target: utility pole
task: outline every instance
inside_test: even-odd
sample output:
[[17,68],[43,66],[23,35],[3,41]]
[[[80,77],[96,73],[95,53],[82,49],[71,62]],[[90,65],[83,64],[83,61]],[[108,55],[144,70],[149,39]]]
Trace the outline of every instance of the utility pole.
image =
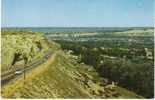
[[26,78],[26,76],[25,69],[26,63],[24,66],[24,82]]
[[25,69],[26,63],[24,63],[24,69],[23,67],[24,77],[24,85],[25,83],[26,76]]
[[24,83],[25,85],[26,74],[26,70],[27,62],[28,60],[26,56],[24,59]]

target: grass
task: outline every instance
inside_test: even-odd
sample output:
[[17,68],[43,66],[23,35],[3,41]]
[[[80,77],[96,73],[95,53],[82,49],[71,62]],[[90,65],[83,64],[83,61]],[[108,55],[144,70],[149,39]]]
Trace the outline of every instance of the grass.
[[13,82],[12,82],[2,89],[2,96],[5,98],[13,98],[11,97],[19,98],[17,97],[24,98],[55,98],[55,97],[59,98],[72,97],[77,98],[82,97],[90,97],[88,93],[84,90],[79,87],[77,83],[72,80],[68,75],[59,68],[60,67],[57,62],[57,53],[55,53],[47,62],[28,73],[27,73],[25,82],[22,77],[19,79]]
[[120,87],[116,87],[116,90],[123,96],[118,97],[120,98],[133,99],[137,98],[142,99],[143,99],[145,98],[141,96],[136,94],[133,92],[127,90],[127,89]]
[[[92,68],[90,72],[87,68],[91,66],[82,65],[77,63],[75,64],[74,60],[69,57],[66,55],[61,51],[57,51],[43,64],[37,67],[26,73],[26,78],[24,81],[23,76],[18,77],[16,80],[12,81],[2,88],[2,97],[5,98],[101,98],[101,96],[97,95],[93,95],[90,90],[95,90],[96,92],[96,88],[101,89],[101,88],[90,80],[88,81],[90,82],[89,86],[94,86],[89,88],[84,88],[84,84],[79,84],[81,83],[74,79],[78,76],[75,72],[80,74],[88,74],[88,75],[97,79],[99,75],[97,75]],[[140,98],[139,96],[122,88],[117,88],[117,92],[120,92],[121,95],[117,98],[126,98],[131,97],[136,98]],[[83,77],[83,76],[79,77],[78,77],[81,81]]]

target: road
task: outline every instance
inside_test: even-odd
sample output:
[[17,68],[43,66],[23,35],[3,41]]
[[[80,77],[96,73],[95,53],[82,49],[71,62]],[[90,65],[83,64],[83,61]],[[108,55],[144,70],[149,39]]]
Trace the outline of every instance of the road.
[[47,61],[47,60],[54,52],[53,53],[51,49],[50,51],[46,52],[46,54],[41,58],[29,63],[25,66],[22,66],[15,70],[10,70],[6,72],[5,71],[2,75],[1,73],[1,84],[2,86],[9,82],[11,80],[15,78],[20,75],[25,74],[27,71],[40,65]]

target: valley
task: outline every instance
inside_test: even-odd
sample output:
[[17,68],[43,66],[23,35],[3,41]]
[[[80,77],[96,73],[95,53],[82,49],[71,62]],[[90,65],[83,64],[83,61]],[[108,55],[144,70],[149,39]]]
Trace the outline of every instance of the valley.
[[[42,62],[38,64],[32,69],[26,72],[26,77],[23,73],[18,77],[9,81],[6,85],[2,86],[2,90],[1,93],[4,98],[49,98],[153,98],[153,84],[154,78],[153,73],[154,49],[154,45],[153,28],[37,28],[29,28],[25,29],[19,28],[10,28],[8,29],[3,29],[2,40],[2,73],[11,70],[17,71],[18,68],[15,66],[20,66],[22,70],[25,65],[30,63],[34,61],[41,62],[37,59],[42,59],[42,57],[46,57],[46,55],[50,56]],[[48,54],[47,55],[47,51],[52,51],[52,55]]]

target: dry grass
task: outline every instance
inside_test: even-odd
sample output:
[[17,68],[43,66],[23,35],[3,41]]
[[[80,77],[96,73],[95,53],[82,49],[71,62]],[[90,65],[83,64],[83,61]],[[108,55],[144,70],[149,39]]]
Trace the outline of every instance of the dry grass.
[[[4,87],[2,89],[2,97],[7,98],[100,98],[103,96],[99,94],[98,95],[98,90],[100,90],[104,87],[101,87],[89,79],[89,85],[88,83],[89,88],[85,87],[84,81],[82,81],[86,79],[83,76],[83,74],[87,76],[87,78],[90,77],[97,79],[98,75],[94,72],[93,73],[94,70],[88,72],[88,68],[89,66],[82,65],[77,63],[73,65],[74,60],[69,57],[68,57],[61,51],[57,51],[43,64],[27,72],[25,81],[23,80],[23,76],[18,78],[15,80],[11,82]],[[118,97],[113,97],[116,98],[128,98],[126,97],[140,98],[140,97],[133,93],[127,91],[127,90],[119,88],[119,89],[115,91],[119,91],[121,95]],[[97,94],[95,95],[91,92],[93,91],[91,90],[96,91]],[[78,79],[79,81],[75,80]]]
[[57,53],[54,53],[49,59],[46,63],[44,63],[31,71],[32,72],[28,72],[26,75],[26,79],[24,80],[22,75],[20,78],[19,78],[9,83],[6,87],[2,88],[2,97],[12,97],[15,92],[16,89],[24,86],[24,83],[26,83],[30,81],[37,75],[42,73],[46,70],[47,70],[48,67],[50,63],[54,62],[54,58],[55,58]]
[[73,97],[77,98],[82,97],[92,97],[87,93],[88,92],[84,90],[65,73],[67,72],[61,72],[63,71],[58,68],[62,66],[57,63],[57,53],[59,52],[55,53],[54,53],[52,57],[45,63],[35,69],[34,69],[26,74],[26,78],[27,79],[23,80],[23,77],[21,77],[14,81],[9,83],[9,84],[2,89],[2,97],[7,98],[14,98],[12,97],[19,98],[17,97],[24,98],[58,98]]

